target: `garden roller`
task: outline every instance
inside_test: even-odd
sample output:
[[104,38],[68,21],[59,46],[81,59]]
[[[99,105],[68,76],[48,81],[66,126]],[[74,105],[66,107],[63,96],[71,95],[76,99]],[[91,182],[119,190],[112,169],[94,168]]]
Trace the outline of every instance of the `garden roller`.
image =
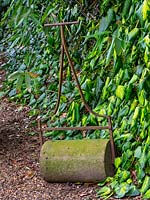
[[[40,168],[41,174],[44,179],[49,182],[97,182],[102,180],[109,176],[114,176],[114,168],[115,150],[112,127],[111,116],[103,115],[97,113],[90,108],[85,99],[73,65],[73,63],[70,57],[67,47],[64,34],[64,26],[71,24],[76,24],[79,22],[64,22],[53,24],[45,24],[44,27],[53,26],[61,26],[61,42],[62,40],[61,48],[60,71],[59,85],[58,94],[58,98],[57,102],[56,107],[53,114],[56,114],[59,106],[60,100],[62,83],[63,69],[64,53],[66,54],[72,73],[77,84],[78,89],[83,103],[88,112],[92,114],[97,117],[102,117],[106,119],[108,124],[107,126],[95,126],[73,127],[61,127],[43,128],[42,123],[40,117],[38,118],[38,122],[39,136],[41,145],[40,158]],[[101,130],[105,130],[109,130],[110,139],[93,139],[71,140],[57,140],[53,141],[49,140],[44,143],[43,132],[48,131],[65,131],[70,130],[75,131]]]
[[108,176],[113,176],[114,172],[112,161],[111,152],[110,141],[106,139],[83,139],[81,140],[77,140],[47,141],[42,146],[40,154],[40,166],[41,174],[44,179],[49,182],[86,182],[90,183],[93,182],[97,182],[104,179]]

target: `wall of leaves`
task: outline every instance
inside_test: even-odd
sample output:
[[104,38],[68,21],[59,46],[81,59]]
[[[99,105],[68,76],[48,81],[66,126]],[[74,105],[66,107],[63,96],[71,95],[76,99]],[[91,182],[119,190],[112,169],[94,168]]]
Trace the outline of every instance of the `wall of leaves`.
[[[79,25],[72,25],[67,27],[65,31],[70,52],[86,99],[92,109],[101,114],[111,115],[113,120],[114,138],[119,154],[115,161],[116,175],[112,178],[107,178],[100,186],[108,184],[98,191],[98,195],[104,199],[108,199],[113,195],[117,198],[121,198],[125,196],[135,196],[141,194],[144,199],[150,198],[150,118],[150,8],[150,4],[148,0],[127,0],[123,1],[117,0],[113,2],[109,0],[98,1],[75,0],[77,1],[60,1],[14,0],[10,2],[7,0],[7,9],[1,18],[1,36],[0,51],[5,52],[8,61],[2,67],[6,69],[8,78],[5,84],[5,91],[0,91],[0,96],[8,95],[11,100],[31,106],[31,115],[40,115],[48,127],[63,126],[74,126],[97,125],[98,123],[105,125],[106,121],[100,118],[96,119],[92,114],[88,114],[85,110],[74,81],[70,68],[66,59],[64,64],[65,70],[62,90],[61,103],[59,111],[55,116],[51,116],[53,110],[57,99],[59,67],[60,43],[60,29],[55,27],[47,28],[42,27],[44,23],[54,23],[60,21],[70,21],[79,20]],[[78,132],[45,132],[45,136],[55,139],[81,139],[86,136],[88,138],[104,138],[108,137],[107,131],[100,131],[88,132],[85,134]]]

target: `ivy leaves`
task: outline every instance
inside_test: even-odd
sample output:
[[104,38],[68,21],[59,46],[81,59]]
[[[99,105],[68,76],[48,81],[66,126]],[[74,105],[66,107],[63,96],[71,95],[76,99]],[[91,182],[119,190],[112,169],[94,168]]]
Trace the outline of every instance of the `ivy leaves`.
[[[58,114],[49,119],[56,102],[57,94],[60,42],[59,30],[55,28],[49,29],[43,29],[43,23],[47,22],[52,22],[64,20],[80,19],[80,23],[79,27],[74,26],[68,27],[66,33],[70,44],[70,48],[81,85],[86,99],[92,108],[98,113],[111,115],[113,120],[113,131],[115,143],[119,154],[115,161],[116,173],[114,177],[106,179],[104,184],[98,184],[104,187],[98,191],[98,195],[104,199],[109,199],[112,195],[117,198],[121,198],[125,196],[134,196],[142,194],[144,198],[150,198],[150,155],[149,151],[150,145],[150,140],[149,136],[150,130],[150,68],[150,38],[149,34],[150,20],[150,6],[148,0],[141,1],[133,0],[117,1],[114,4],[110,1],[103,1],[100,10],[105,5],[108,9],[102,10],[103,16],[99,19],[94,21],[79,15],[78,14],[79,5],[68,5],[63,2],[63,7],[57,1],[53,2],[46,1],[39,4],[39,1],[24,1],[24,5],[18,0],[16,4],[12,1],[10,7],[5,14],[2,24],[8,21],[13,33],[7,32],[9,36],[7,43],[5,38],[5,45],[8,45],[8,51],[12,58],[5,66],[11,73],[8,83],[10,87],[8,92],[11,99],[19,100],[29,104],[33,108],[31,115],[38,114],[40,108],[43,119],[47,121],[47,126],[70,126],[74,125],[81,126],[101,124],[105,126],[106,122],[102,118],[97,119],[92,115],[87,114],[84,109],[67,63],[65,59],[65,66],[66,71],[62,89],[61,105]],[[45,135],[54,139],[82,139],[83,135],[78,132],[68,132],[62,135],[57,132],[50,132]],[[89,132],[83,137],[93,138],[108,137],[107,132]],[[9,15],[13,18],[8,20]]]
[[[149,113],[148,109],[149,105],[149,93],[145,84],[144,83],[144,79],[148,81],[148,75],[145,71],[149,72],[149,37],[147,34],[149,31],[146,24],[149,23],[149,13],[147,5],[148,1],[140,2],[132,2],[126,0],[124,3],[122,16],[121,14],[120,18],[117,12],[117,18],[119,19],[118,28],[115,24],[111,25],[104,29],[103,37],[110,37],[110,30],[112,34],[112,37],[110,41],[108,40],[106,47],[100,55],[101,59],[100,65],[105,67],[107,75],[105,73],[101,66],[101,73],[105,79],[105,83],[102,90],[102,94],[100,98],[101,109],[105,109],[106,114],[111,113],[114,120],[114,130],[115,142],[118,148],[121,152],[121,156],[116,158],[115,162],[115,166],[117,170],[116,174],[112,180],[103,188],[98,193],[98,195],[105,199],[109,198],[112,194],[117,198],[121,198],[125,196],[134,196],[141,194],[147,198],[149,194],[149,180],[150,174],[147,169],[150,167],[149,162],[149,154],[147,150],[150,146],[149,139],[149,124],[148,119]],[[136,9],[130,16],[128,11],[130,7],[135,7]],[[137,19],[137,13],[141,12],[142,18]],[[131,175],[132,167],[135,171],[134,177]],[[146,23],[139,23],[138,19],[142,22],[146,20]],[[140,55],[137,63],[137,55],[140,54]],[[147,14],[143,13],[143,9],[145,9]],[[145,30],[145,34],[140,31]],[[111,99],[115,99],[115,101],[111,101]],[[110,113],[109,108],[112,108]],[[107,82],[107,88],[105,86]]]

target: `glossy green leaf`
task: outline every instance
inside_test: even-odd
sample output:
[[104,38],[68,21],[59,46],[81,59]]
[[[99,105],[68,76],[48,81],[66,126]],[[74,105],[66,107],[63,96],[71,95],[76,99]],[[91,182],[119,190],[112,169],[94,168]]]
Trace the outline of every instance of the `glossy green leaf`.
[[136,14],[141,24],[142,26],[144,21],[143,19],[142,10],[143,5],[142,4],[136,12]]
[[105,197],[111,193],[111,189],[109,187],[106,186],[102,188],[97,192],[99,193],[96,193],[102,197]]
[[75,105],[75,109],[74,107],[75,111],[75,117],[77,122],[79,122],[80,117],[79,104],[77,102]]
[[137,36],[139,32],[139,28],[134,28],[134,29],[130,31],[128,35],[128,39],[129,41],[134,40]]
[[146,20],[147,19],[149,15],[148,16],[148,12],[150,12],[150,9],[149,0],[144,0],[142,9],[143,19]]
[[134,111],[138,104],[138,100],[136,99],[135,98],[131,104],[130,108],[130,112]]
[[116,90],[116,96],[122,100],[123,100],[125,93],[125,87],[121,85],[118,85],[118,86]]
[[142,150],[141,146],[138,146],[135,151],[134,153],[134,157],[139,158],[141,157]]
[[9,93],[9,95],[8,93],[9,97],[12,97],[16,95],[17,93],[16,89],[12,89]]
[[136,74],[139,75],[141,75],[143,68],[143,66],[139,65],[138,64]]
[[138,77],[135,73],[129,82],[129,84],[133,84],[134,83],[138,80]]
[[126,106],[121,109],[118,113],[118,117],[123,117],[124,115],[124,118],[127,114],[128,115],[129,110],[129,106],[126,105]]
[[148,188],[149,190],[150,184],[150,177],[146,175],[145,177],[140,191],[141,191],[141,192],[143,195],[146,191],[147,193]]
[[102,187],[103,186],[107,183],[111,182],[113,179],[113,177],[108,177],[102,181],[101,180],[98,184],[98,186]]
[[39,103],[43,101],[46,96],[46,94],[45,93],[41,94],[41,96],[37,99],[37,103]]
[[123,17],[127,17],[129,13],[129,9],[131,5],[131,1],[129,0],[125,0],[124,3],[123,9],[122,13]]
[[100,24],[100,27],[99,32],[101,33],[105,31],[106,31],[106,30],[112,21],[113,19],[114,13],[112,9],[109,9],[107,13],[107,16],[106,17],[102,17]]
[[150,199],[150,188],[149,191],[148,189],[144,195],[143,194],[143,199]]
[[140,195],[140,191],[139,190],[135,185],[132,185],[131,184],[130,189],[126,195],[131,197],[135,197],[139,195]]
[[140,91],[138,94],[138,98],[139,102],[143,107],[145,102],[146,96],[146,94],[144,90]]
[[132,98],[133,92],[133,84],[130,84],[130,82],[126,88],[125,98],[126,100],[127,101]]
[[115,163],[114,163],[116,168],[117,168],[121,165],[122,161],[121,157],[117,157],[116,159],[115,157]]
[[127,181],[127,180],[130,176],[130,172],[126,170],[123,170],[119,175],[119,182],[121,183]]
[[110,61],[113,54],[114,46],[115,38],[113,38],[112,42],[109,48],[106,59],[106,65],[108,65]]
[[134,120],[138,120],[137,119],[140,113],[140,107],[138,105],[135,109],[132,119]]
[[115,188],[116,197],[115,195],[116,198],[121,198],[125,196],[129,191],[130,189],[130,185],[129,185],[125,182],[121,183],[118,187]]
[[117,56],[120,56],[122,52],[122,41],[118,38],[116,36],[115,41],[115,50],[117,54]]

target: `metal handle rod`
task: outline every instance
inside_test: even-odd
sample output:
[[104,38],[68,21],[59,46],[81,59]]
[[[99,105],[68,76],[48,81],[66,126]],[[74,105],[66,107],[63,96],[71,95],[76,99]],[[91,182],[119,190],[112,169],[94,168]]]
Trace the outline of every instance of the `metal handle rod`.
[[109,129],[109,126],[86,126],[84,127],[58,127],[46,128],[42,128],[43,131],[60,131],[75,130],[82,130],[80,131],[89,130],[98,130]]
[[39,118],[38,120],[38,124],[39,136],[40,144],[40,146],[41,148],[44,142],[43,133],[41,122],[41,119]]
[[44,24],[44,27],[57,26],[62,26],[67,25],[78,24],[80,22],[78,21],[73,21],[71,22],[64,22],[56,23]]
[[112,164],[114,164],[115,158],[116,157],[115,146],[113,135],[113,130],[112,125],[111,116],[109,116],[108,121],[109,128],[110,138],[111,151],[112,157]]
[[54,116],[57,112],[59,107],[61,94],[62,87],[63,75],[63,70],[64,64],[63,66],[64,60],[64,48],[62,44],[61,49],[60,64],[60,70],[59,74],[60,72],[59,79],[59,84],[58,93],[58,97],[55,109],[53,114]]

